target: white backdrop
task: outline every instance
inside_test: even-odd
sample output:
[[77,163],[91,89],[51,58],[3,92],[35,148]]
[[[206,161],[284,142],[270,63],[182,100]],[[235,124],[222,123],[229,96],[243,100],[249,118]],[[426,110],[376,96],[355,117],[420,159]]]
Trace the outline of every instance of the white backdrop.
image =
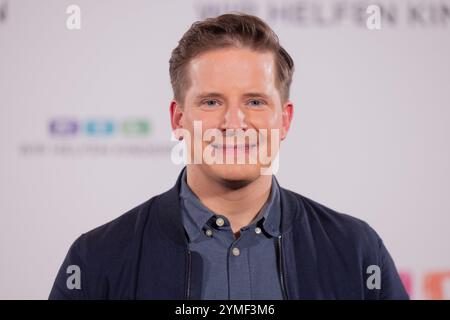
[[[282,185],[336,210],[361,218],[373,226],[384,240],[403,276],[412,298],[450,298],[450,1],[379,1],[383,10],[381,30],[369,31],[365,25],[367,1],[196,1],[92,0],[0,0],[0,299],[47,298],[57,271],[70,245],[80,234],[108,221],[172,186],[181,167],[172,164],[169,156],[171,145],[168,107],[172,96],[168,72],[170,52],[193,21],[231,10],[241,10],[256,14],[266,20],[278,34],[282,44],[294,58],[296,65],[291,97],[295,105],[294,121],[288,137],[283,144],[278,179]],[[81,30],[68,30],[66,8],[73,3],[81,8]]]

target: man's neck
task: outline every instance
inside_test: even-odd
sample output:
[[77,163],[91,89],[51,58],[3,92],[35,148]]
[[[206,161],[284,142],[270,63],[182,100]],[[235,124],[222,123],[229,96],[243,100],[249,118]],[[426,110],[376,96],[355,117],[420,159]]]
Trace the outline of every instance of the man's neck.
[[200,200],[202,204],[215,213],[225,216],[229,221],[234,234],[239,237],[239,230],[252,222],[259,212],[267,200],[270,194],[272,180],[272,176],[268,175],[261,175],[255,180],[237,189],[230,188],[226,183],[210,178],[196,166],[192,165],[187,167],[187,184]]

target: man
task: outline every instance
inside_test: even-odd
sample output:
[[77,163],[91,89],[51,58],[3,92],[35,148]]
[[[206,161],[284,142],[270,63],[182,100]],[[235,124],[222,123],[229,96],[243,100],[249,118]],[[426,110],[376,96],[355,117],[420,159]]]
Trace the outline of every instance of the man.
[[60,270],[50,295],[51,299],[323,299],[408,299],[392,260],[381,239],[365,222],[337,212],[280,186],[274,175],[281,141],[286,138],[293,115],[293,104],[288,97],[294,69],[293,60],[280,45],[274,32],[260,18],[242,14],[226,14],[194,23],[181,39],[170,60],[170,73],[174,96],[170,106],[171,123],[175,136],[184,143],[187,166],[182,170],[174,187],[140,205],[113,221],[80,236],[72,246]]

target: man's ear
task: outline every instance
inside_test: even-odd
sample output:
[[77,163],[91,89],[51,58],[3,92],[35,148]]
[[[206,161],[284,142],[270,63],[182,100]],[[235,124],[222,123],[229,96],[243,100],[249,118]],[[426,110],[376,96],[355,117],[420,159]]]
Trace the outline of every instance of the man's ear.
[[294,110],[294,106],[292,102],[288,101],[283,105],[282,110],[282,123],[281,136],[281,140],[284,140],[287,136],[293,116]]
[[173,131],[175,136],[178,140],[182,140],[183,138],[182,133],[181,135],[182,130],[178,130],[183,128],[183,111],[180,104],[174,99],[173,99],[170,104],[170,114],[172,131]]

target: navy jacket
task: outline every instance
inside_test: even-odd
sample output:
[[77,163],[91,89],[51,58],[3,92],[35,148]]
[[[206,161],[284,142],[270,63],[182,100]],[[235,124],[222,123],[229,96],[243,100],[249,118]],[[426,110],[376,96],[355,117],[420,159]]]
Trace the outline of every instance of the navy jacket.
[[[200,256],[190,252],[181,219],[179,194],[181,173],[174,187],[164,193],[152,198],[114,220],[80,236],[72,245],[60,269],[50,294],[50,299],[199,299],[202,285],[202,262]],[[376,232],[366,223],[353,217],[339,213],[294,192],[280,188],[282,212],[281,217],[281,234],[277,242],[277,258],[279,279],[285,299],[408,299],[392,259]],[[74,286],[74,269],[71,265],[79,267],[79,286]],[[380,281],[374,286],[376,276]]]

